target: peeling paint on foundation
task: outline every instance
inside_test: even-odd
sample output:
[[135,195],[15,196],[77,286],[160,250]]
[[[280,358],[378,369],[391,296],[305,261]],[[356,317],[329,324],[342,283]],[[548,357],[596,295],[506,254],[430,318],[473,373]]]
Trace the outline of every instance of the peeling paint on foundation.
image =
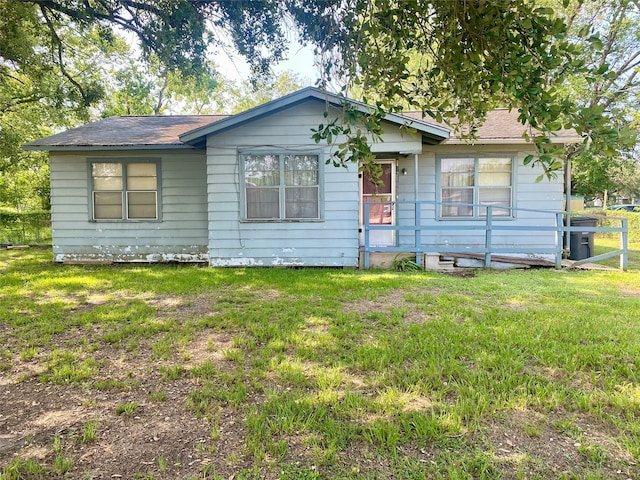
[[230,257],[214,257],[210,259],[210,266],[215,267],[281,267],[285,268],[290,267],[307,267],[311,268],[315,267],[336,268],[356,268],[358,265],[357,259],[351,262],[327,261],[318,258],[312,259],[303,259],[299,257],[289,258],[284,258],[274,254],[271,258]]
[[282,248],[274,249],[268,257],[259,257],[244,255],[248,252],[233,252],[232,256],[224,257],[219,255],[213,256],[208,253],[208,248],[202,245],[176,246],[146,245],[125,245],[119,246],[97,245],[77,247],[67,247],[56,244],[53,249],[55,263],[96,264],[127,263],[203,263],[215,267],[277,267],[281,268],[294,267],[320,267],[349,268],[357,266],[357,259],[348,260],[344,256],[340,259],[326,258],[307,258],[303,256],[291,256],[291,252],[302,253],[297,248]]
[[54,245],[54,262],[61,263],[185,263],[209,263],[209,257],[206,247],[197,245],[189,246],[164,247],[156,246],[101,246],[96,245],[89,247],[84,247],[72,252],[61,252],[55,250],[64,250]]
[[233,258],[216,258],[210,259],[210,265],[214,267],[236,267],[259,266],[265,266],[264,262],[253,258],[241,257],[235,257]]
[[270,265],[275,266],[304,266],[306,263],[299,258],[282,258],[274,255]]

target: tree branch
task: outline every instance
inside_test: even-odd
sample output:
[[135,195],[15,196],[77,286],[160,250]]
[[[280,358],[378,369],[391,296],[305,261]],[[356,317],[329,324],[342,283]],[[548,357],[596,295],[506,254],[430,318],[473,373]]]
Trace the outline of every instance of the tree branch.
[[82,87],[65,68],[63,56],[63,44],[57,33],[54,25],[48,15],[46,7],[40,5],[40,9],[47,25],[50,31],[52,40],[55,42],[55,46],[57,50],[58,62],[60,70],[63,75],[79,92],[84,102],[85,106],[89,105],[86,93]]
[[[596,105],[602,98],[605,92],[609,91],[614,86],[618,80],[630,71],[634,71],[633,72],[630,78],[631,82],[636,75],[636,69],[640,64],[640,51],[637,51],[617,70],[614,76],[601,83],[598,90],[594,90],[594,95],[591,102],[592,107]],[[618,91],[623,91],[627,89],[631,86],[628,78],[623,88]],[[609,101],[607,104],[610,105]]]
[[[145,34],[143,25],[136,21],[136,17],[129,9],[130,18],[120,15],[116,9],[110,8],[109,4],[103,0],[98,0],[104,11],[100,11],[92,7],[85,1],[85,10],[70,8],[57,2],[49,0],[31,0],[34,4],[38,5],[41,11],[56,12],[60,13],[80,23],[89,23],[92,17],[115,24],[137,35],[141,42],[156,54],[160,51],[153,40]],[[162,11],[148,4],[126,0],[120,0],[121,5],[123,3],[157,15],[162,15]],[[60,42],[59,37],[56,41]]]
[[623,87],[622,87],[615,92],[613,94],[603,105],[606,111],[617,99],[628,91],[633,87],[633,79],[638,75],[638,70],[635,70],[628,78]]
[[7,103],[0,105],[0,110],[4,113],[14,110],[18,106],[37,102],[44,97],[33,92],[33,94],[17,99],[13,99],[12,103]]

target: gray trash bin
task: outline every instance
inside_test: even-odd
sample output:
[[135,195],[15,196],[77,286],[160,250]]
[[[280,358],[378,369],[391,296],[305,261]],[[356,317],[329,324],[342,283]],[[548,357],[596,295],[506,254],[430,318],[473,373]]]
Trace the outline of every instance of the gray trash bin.
[[[569,250],[570,250],[569,259],[574,260],[580,260],[595,256],[594,241],[594,232],[571,231],[570,233]],[[571,217],[571,227],[578,227],[583,226],[590,227],[596,227],[598,223],[598,217],[581,216]]]

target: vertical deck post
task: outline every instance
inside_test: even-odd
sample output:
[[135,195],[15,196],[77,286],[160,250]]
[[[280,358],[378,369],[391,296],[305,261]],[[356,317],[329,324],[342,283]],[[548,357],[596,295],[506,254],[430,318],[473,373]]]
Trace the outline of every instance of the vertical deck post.
[[556,242],[555,265],[555,269],[560,269],[562,264],[563,242],[564,235],[563,234],[563,213],[559,211],[556,215],[556,223],[557,233]]
[[[571,217],[572,213],[571,204],[571,175],[572,177],[571,168],[572,168],[571,161],[571,157],[567,156],[566,160],[565,169],[565,201],[566,223],[566,227],[571,227]],[[564,244],[569,251],[570,249],[570,240],[571,232],[566,229],[564,241]]]
[[624,217],[621,221],[622,230],[621,233],[621,248],[622,252],[620,255],[620,268],[624,271],[626,271],[628,267],[628,220]]
[[363,224],[364,232],[364,268],[368,269],[370,265],[369,246],[369,233],[370,235],[369,226],[370,204],[367,202],[363,204],[364,210],[364,220]]
[[420,204],[416,199],[415,204],[415,220],[414,225],[415,229],[414,236],[415,247],[416,259],[416,264],[421,265],[421,213]]
[[421,220],[420,207],[418,202],[419,200],[419,154],[414,152],[414,191],[415,213],[415,220],[414,225],[416,229],[415,232],[416,264],[421,265]]
[[487,206],[486,219],[486,226],[485,249],[485,268],[490,268],[491,264],[491,256],[492,234],[492,206]]

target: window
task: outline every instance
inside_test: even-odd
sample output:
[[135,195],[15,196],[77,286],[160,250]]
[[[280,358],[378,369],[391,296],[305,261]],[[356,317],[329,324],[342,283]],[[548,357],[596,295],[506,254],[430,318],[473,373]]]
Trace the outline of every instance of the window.
[[295,154],[249,154],[243,156],[245,191],[245,216],[247,220],[282,220],[315,219],[320,218],[319,199],[319,155]]
[[158,165],[156,161],[132,161],[103,161],[90,163],[91,172],[92,203],[94,220],[157,220],[159,216],[157,200],[158,186]]
[[480,204],[506,208],[493,208],[493,216],[511,216],[512,196],[512,157],[490,157],[440,158],[440,197],[443,204],[441,208],[441,218],[474,218],[486,216],[486,207],[472,204]]

